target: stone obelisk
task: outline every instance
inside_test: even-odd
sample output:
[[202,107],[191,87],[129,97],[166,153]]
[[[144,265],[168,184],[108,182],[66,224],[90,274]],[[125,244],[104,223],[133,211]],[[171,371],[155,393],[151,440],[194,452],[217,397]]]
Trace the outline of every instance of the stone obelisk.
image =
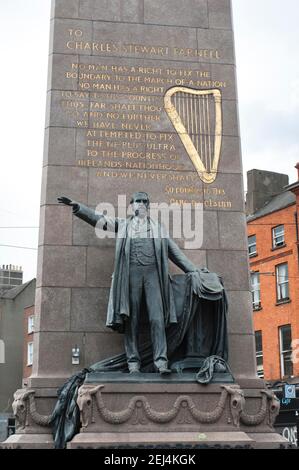
[[[203,214],[203,241],[199,248],[184,251],[196,265],[206,267],[222,276],[229,300],[229,363],[237,384],[251,403],[249,412],[253,414],[251,426],[243,406],[242,393],[238,393],[241,412],[231,416],[229,397],[227,402],[227,415],[206,429],[194,416],[187,419],[181,429],[186,430],[188,419],[194,419],[187,442],[194,442],[195,429],[218,432],[216,441],[257,445],[263,435],[265,442],[271,442],[272,431],[269,428],[269,403],[273,397],[263,398],[264,381],[257,379],[244,212],[234,41],[230,0],[52,0],[47,112],[41,204],[33,373],[26,386],[35,391],[35,403],[40,413],[50,413],[56,400],[56,391],[72,374],[108,356],[123,352],[122,335],[108,331],[104,323],[113,268],[114,239],[98,239],[93,228],[74,218],[69,207],[59,205],[56,197],[63,195],[94,208],[103,201],[117,205],[119,195],[129,197],[136,190],[148,191],[153,202],[182,205],[201,203],[205,212]],[[211,395],[197,394],[200,386],[195,383],[187,392],[181,383],[177,388],[181,394],[173,398],[179,400],[188,392],[197,408],[215,407],[221,394],[219,385],[211,385]],[[31,418],[21,426],[19,442],[30,442],[30,434],[40,446],[51,445],[48,428]],[[174,430],[169,435],[163,426],[152,421],[148,429],[157,434],[161,442],[184,442],[178,421],[166,426]],[[147,393],[148,385],[141,385],[130,392],[122,389],[124,405],[134,396]],[[149,405],[162,411],[168,407],[169,396],[165,403],[166,384],[163,397]],[[132,423],[122,430],[122,436],[129,432],[133,443],[134,428]],[[260,407],[266,406],[263,418],[259,423],[257,416]],[[93,430],[92,446],[97,446],[97,431]],[[106,432],[113,432],[113,424],[106,425]],[[80,359],[72,357],[75,348]],[[19,399],[28,402],[26,393]]]
[[[107,299],[113,270],[114,241],[98,239],[93,228],[73,219],[70,209],[57,204],[57,196],[64,194],[93,208],[103,201],[117,205],[119,194],[129,196],[140,187],[151,195],[151,201],[182,204],[200,202],[204,204],[203,241],[201,248],[185,252],[196,263],[222,275],[229,297],[230,364],[236,377],[255,377],[255,360],[249,289],[240,142],[237,108],[234,46],[229,0],[178,0],[84,1],[68,0],[52,2],[51,37],[44,164],[42,190],[40,242],[37,283],[35,348],[33,377],[40,378],[60,377],[64,379],[83,367],[122,350],[122,339],[105,328]],[[219,158],[214,174],[215,180],[209,183],[200,178],[186,148],[165,109],[165,93],[174,87],[206,91],[218,89],[221,95],[221,131],[220,154],[216,155],[214,138],[203,138],[197,147],[208,148],[207,155],[198,154],[202,161]],[[177,100],[186,133],[198,132],[193,141],[200,140],[200,129],[212,127],[214,116],[208,121],[207,104],[212,115],[213,97],[206,95],[209,100],[196,103],[193,94],[184,101],[177,92]],[[77,346],[80,350],[80,364],[72,366],[72,349]],[[198,114],[197,131],[193,114]]]

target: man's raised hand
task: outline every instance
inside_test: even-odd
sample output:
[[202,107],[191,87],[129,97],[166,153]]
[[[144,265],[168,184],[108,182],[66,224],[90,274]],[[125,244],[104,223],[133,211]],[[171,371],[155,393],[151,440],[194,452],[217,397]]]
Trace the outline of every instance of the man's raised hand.
[[57,199],[59,203],[67,205],[72,205],[72,200],[67,197],[61,196],[62,197],[58,197]]
[[77,202],[73,201],[70,198],[63,196],[59,197],[57,199],[60,204],[63,204],[67,205],[72,206],[73,210],[75,210],[79,208],[79,204]]

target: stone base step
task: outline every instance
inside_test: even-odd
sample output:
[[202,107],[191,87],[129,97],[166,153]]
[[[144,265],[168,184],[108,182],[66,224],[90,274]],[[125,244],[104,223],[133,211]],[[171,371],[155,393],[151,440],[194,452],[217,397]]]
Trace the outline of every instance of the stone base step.
[[138,449],[155,448],[171,448],[175,449],[194,448],[240,448],[238,449],[260,448],[263,443],[267,444],[267,448],[274,448],[287,447],[288,443],[284,438],[274,433],[262,434],[259,442],[259,434],[249,435],[244,432],[171,432],[123,433],[88,433],[84,432],[76,435],[67,447],[71,449],[86,448],[103,448],[126,449],[133,448]]
[[[76,435],[67,445],[68,449],[145,449],[206,449],[210,448],[225,449],[258,449],[291,448],[290,443],[283,437],[275,433],[255,433],[235,432],[162,432],[158,433],[154,432],[140,433],[88,433],[84,432]],[[0,449],[54,449],[53,439],[51,434],[14,434],[5,441],[0,444]]]
[[51,434],[13,434],[5,441],[0,443],[0,449],[54,449],[54,445],[53,438]]

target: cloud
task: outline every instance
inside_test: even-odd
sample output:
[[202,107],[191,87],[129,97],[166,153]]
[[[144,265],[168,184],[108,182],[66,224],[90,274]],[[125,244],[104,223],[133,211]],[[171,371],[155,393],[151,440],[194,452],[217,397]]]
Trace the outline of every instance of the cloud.
[[295,0],[285,0],[281,14],[282,5],[280,0],[252,0],[248,2],[233,0],[239,100],[239,109],[244,170],[247,171],[253,168],[281,172],[289,175],[291,180],[295,180],[296,174],[294,167],[299,158],[298,149],[298,141],[299,129],[297,116],[299,109],[299,67],[297,58],[299,37],[297,23],[299,15],[299,2]]

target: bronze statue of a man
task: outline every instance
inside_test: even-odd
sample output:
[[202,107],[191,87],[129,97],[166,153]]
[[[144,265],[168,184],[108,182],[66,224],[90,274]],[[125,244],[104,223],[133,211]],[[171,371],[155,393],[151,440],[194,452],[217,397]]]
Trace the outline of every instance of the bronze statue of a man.
[[99,214],[85,206],[66,197],[59,197],[58,202],[72,206],[74,215],[94,226],[117,233],[116,241],[114,273],[110,293],[107,316],[107,326],[124,332],[127,363],[130,373],[140,373],[141,362],[138,347],[139,324],[141,312],[141,302],[144,295],[149,322],[154,366],[162,374],[169,374],[166,337],[165,330],[169,325],[177,323],[177,319],[171,283],[169,281],[168,258],[186,273],[195,272],[197,268],[186,257],[172,239],[165,234],[161,225],[150,218],[148,212],[150,203],[148,194],[144,192],[135,192],[131,199],[131,203],[134,215],[126,219],[113,219],[103,214]]

